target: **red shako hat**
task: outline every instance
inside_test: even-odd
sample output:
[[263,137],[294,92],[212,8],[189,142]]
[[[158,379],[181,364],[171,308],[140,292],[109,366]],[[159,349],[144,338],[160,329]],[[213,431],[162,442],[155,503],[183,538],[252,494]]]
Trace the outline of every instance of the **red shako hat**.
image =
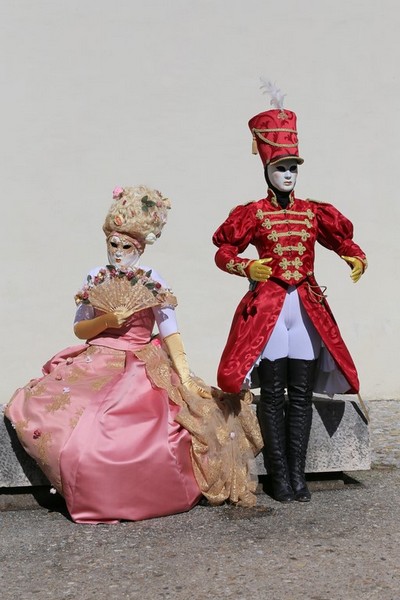
[[299,157],[298,145],[297,126],[297,119],[295,113],[289,110],[283,109],[283,102],[285,95],[275,85],[268,81],[261,79],[262,83],[261,88],[265,88],[265,92],[271,96],[271,105],[275,106],[276,108],[258,114],[251,118],[248,124],[253,136],[253,154],[259,154],[264,166],[275,163],[288,158],[294,158],[300,165],[305,161]]

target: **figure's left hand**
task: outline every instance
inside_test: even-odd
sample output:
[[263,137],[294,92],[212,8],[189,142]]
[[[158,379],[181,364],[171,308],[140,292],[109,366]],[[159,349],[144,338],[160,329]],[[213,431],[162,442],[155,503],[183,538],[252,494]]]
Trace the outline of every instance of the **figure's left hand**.
[[188,377],[183,383],[184,386],[190,391],[195,394],[201,396],[199,397],[211,399],[212,397],[211,393],[207,387],[208,386],[202,385],[193,378],[192,377]]
[[347,262],[350,266],[352,270],[350,276],[353,282],[356,283],[360,278],[364,271],[364,267],[363,262],[359,259],[355,257],[341,256],[341,258]]
[[175,369],[183,386],[184,386],[193,393],[204,398],[211,398],[211,391],[200,379],[193,377],[190,371],[180,332],[176,332],[164,338],[164,342]]

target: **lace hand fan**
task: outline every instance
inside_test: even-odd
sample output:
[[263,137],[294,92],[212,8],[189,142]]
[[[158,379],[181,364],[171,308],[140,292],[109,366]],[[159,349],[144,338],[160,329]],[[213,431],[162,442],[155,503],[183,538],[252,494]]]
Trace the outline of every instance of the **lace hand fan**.
[[161,303],[159,298],[152,293],[145,285],[139,284],[132,285],[126,278],[115,278],[109,279],[89,290],[88,299],[92,306],[104,312],[113,312],[119,309],[124,309],[128,311],[132,314],[141,310],[158,305]]

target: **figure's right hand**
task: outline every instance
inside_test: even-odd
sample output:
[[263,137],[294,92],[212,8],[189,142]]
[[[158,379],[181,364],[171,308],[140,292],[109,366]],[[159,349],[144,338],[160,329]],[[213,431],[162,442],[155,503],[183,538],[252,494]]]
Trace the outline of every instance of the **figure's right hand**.
[[107,328],[120,328],[125,322],[132,314],[132,311],[130,311],[125,308],[119,308],[112,312],[106,314],[105,317],[107,325]]
[[268,280],[272,273],[272,269],[266,263],[272,262],[272,258],[261,258],[263,259],[254,260],[248,268],[249,276],[251,280],[261,282]]
[[74,326],[74,331],[77,337],[80,339],[88,340],[100,334],[107,329],[112,328],[120,328],[133,312],[125,309],[126,308],[120,308],[112,312],[104,313],[94,318],[76,322]]

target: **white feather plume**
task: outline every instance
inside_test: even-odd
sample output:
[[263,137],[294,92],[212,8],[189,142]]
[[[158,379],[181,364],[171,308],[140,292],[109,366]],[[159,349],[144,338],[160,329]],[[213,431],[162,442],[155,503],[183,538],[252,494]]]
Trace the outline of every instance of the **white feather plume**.
[[282,109],[285,96],[286,96],[277,86],[277,85],[273,83],[269,80],[260,77],[261,84],[259,89],[263,90],[262,94],[267,94],[271,97],[270,104],[278,109]]

